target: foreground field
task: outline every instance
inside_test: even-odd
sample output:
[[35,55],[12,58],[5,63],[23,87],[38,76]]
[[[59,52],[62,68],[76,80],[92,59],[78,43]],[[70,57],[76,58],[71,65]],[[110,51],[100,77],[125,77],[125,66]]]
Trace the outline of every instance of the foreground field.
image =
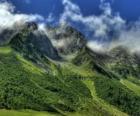
[[53,114],[46,112],[40,112],[29,110],[24,110],[18,111],[12,110],[8,110],[2,109],[4,110],[0,110],[0,116],[58,116],[60,115]]

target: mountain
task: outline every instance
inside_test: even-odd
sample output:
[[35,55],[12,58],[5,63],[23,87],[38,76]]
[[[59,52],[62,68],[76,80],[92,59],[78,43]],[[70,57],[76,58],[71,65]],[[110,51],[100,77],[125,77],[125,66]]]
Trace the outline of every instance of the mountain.
[[28,52],[30,53],[28,53],[29,57],[36,57],[36,55],[41,56],[39,57],[43,57],[47,56],[52,59],[58,59],[59,57],[57,52],[56,49],[55,49],[50,41],[44,33],[36,29],[38,28],[36,24],[27,24],[27,27],[24,28],[18,33],[10,40],[10,44],[13,48],[21,53],[23,53],[23,54]]
[[[140,82],[139,78],[140,68],[140,59],[139,54],[135,53],[130,53],[127,49],[120,46],[111,50],[106,53],[100,53],[89,49],[86,45],[87,42],[85,36],[77,30],[72,27],[68,25],[62,25],[54,27],[47,26],[42,30],[40,30],[38,25],[33,22],[29,22],[19,28],[14,29],[11,31],[5,29],[5,33],[9,33],[7,37],[2,32],[0,36],[1,37],[0,42],[1,43],[0,50],[0,108],[3,109],[7,109],[7,112],[13,110],[20,111],[21,109],[27,114],[27,109],[40,112],[48,113],[52,115],[81,116],[125,116],[129,115],[136,116],[140,115]],[[8,112],[6,115],[11,116]],[[2,111],[0,110],[0,116]]]
[[125,48],[121,47],[117,47],[110,51],[110,57],[111,57],[108,61],[106,65],[108,65],[107,67],[114,71],[115,72],[116,72],[120,75],[122,75],[122,77],[127,78],[128,76],[132,76],[136,77],[140,79],[140,74],[139,76],[140,68],[140,63],[139,65],[140,60],[135,53],[131,53]]
[[55,27],[46,26],[46,29],[47,35],[52,42],[54,46],[55,46],[59,53],[63,54],[64,55],[72,54],[77,52],[86,45],[86,41],[85,38],[82,33],[81,33],[77,30],[72,27],[65,24],[62,24],[62,25]]

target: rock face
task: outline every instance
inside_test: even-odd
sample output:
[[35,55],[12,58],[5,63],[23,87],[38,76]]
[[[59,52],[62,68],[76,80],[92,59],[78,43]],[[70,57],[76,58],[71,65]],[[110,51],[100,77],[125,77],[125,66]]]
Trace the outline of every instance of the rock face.
[[[0,44],[1,46],[4,45],[8,44],[13,37],[17,34],[23,29],[29,25],[29,24],[33,24],[32,23],[20,24],[16,23],[18,24],[14,24],[12,28],[3,29],[0,33]],[[35,23],[34,22],[34,24],[35,24]]]
[[84,36],[78,31],[72,27],[67,25],[61,25],[58,27],[53,27],[55,28],[50,27],[46,27],[47,35],[52,42],[52,43],[54,46],[58,51],[60,53],[64,55],[72,54],[77,52],[86,45],[86,41]]
[[38,57],[37,59],[43,58],[47,57],[51,59],[56,60],[60,58],[58,54],[56,49],[53,46],[51,42],[48,38],[43,32],[38,30],[37,27],[37,25],[33,23],[29,24],[27,24],[24,29],[23,29],[12,38],[10,42],[10,45],[19,52],[23,54],[25,56],[30,58],[30,59]]
[[140,66],[139,64],[140,60],[138,56],[134,53],[130,53],[127,49],[120,46],[120,47],[115,48],[110,51],[109,53],[110,57],[106,63],[106,66],[111,70],[112,70],[120,75],[124,76],[122,77],[132,76],[140,78],[139,74],[140,70]]
[[16,31],[14,30],[5,29],[7,30],[3,30],[0,34],[0,45],[4,45],[8,43],[12,37],[16,34]]
[[[26,54],[27,51],[31,53],[35,52],[33,53],[39,52],[36,54],[40,54],[41,56],[45,55],[44,56],[54,60],[59,59],[61,55],[67,55],[74,54],[78,52],[84,47],[86,46],[86,41],[84,36],[78,31],[72,27],[67,25],[61,25],[57,27],[52,27],[46,26],[46,28],[45,32],[41,30],[38,29],[38,25],[36,23],[32,22],[28,23],[27,23],[20,27],[18,26],[14,26],[16,27],[12,30],[4,30],[3,33],[0,34],[0,45],[4,45],[10,43],[12,46],[14,48],[24,54]],[[31,56],[31,55],[29,56],[32,57],[35,55]],[[24,49],[24,53],[23,51]],[[22,52],[21,51],[22,49]]]

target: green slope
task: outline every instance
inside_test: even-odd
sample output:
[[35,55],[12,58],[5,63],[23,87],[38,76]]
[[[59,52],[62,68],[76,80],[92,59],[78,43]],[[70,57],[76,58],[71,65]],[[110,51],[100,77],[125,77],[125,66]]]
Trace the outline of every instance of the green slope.
[[133,91],[122,84],[121,85],[120,81],[113,79],[108,78],[101,75],[98,76],[97,75],[95,79],[94,79],[96,91],[98,96],[106,101],[111,104],[117,107],[122,111],[128,113],[129,115],[136,116],[140,115],[140,97],[134,92]]
[[47,74],[38,68],[33,64],[24,59],[16,53],[12,51],[13,50],[9,48],[8,52],[7,51],[8,48],[0,48],[2,52],[0,52],[0,104],[0,108],[13,109],[29,109],[56,112],[58,112],[62,114],[64,111],[76,111],[81,110],[84,106],[85,108],[86,104],[91,97],[90,93],[88,89],[82,82],[77,79],[74,80],[72,79],[79,75],[63,75],[59,74],[56,76],[48,74]]
[[18,111],[12,110],[8,110],[2,109],[4,110],[0,110],[0,116],[60,116],[59,114],[44,112],[40,112],[29,110],[22,110]]
[[140,96],[140,86],[139,86],[134,83],[130,81],[125,79],[126,80],[122,79],[121,82],[121,83],[134,92],[138,95]]
[[93,103],[96,103],[96,107],[100,107],[98,108],[102,111],[106,111],[104,114],[106,113],[106,115],[121,116],[127,116],[127,114],[122,112],[123,111],[121,111],[116,107],[110,104],[106,101],[100,98],[97,93],[98,93],[96,90],[95,86],[95,82],[92,80],[86,79],[88,80],[84,80],[84,82],[90,90],[93,97]]
[[[116,78],[110,78],[113,73],[101,67],[95,67],[96,62],[93,61],[88,53],[83,59],[80,64],[73,64],[70,62],[56,62],[49,60],[47,62],[51,71],[47,72],[42,68],[37,65],[29,61],[24,58],[18,53],[9,47],[0,47],[0,109],[10,109],[8,110],[0,110],[0,116],[30,116],[34,115],[39,116],[58,115],[79,116],[111,116],[125,116],[128,114],[134,116],[140,115],[140,111],[139,109],[140,105],[139,86],[138,79],[134,78],[134,79],[130,78],[120,81]],[[42,112],[39,112],[23,110],[21,109],[30,109]],[[91,59],[87,60],[87,56]],[[77,62],[79,58],[75,60]],[[44,113],[43,111],[48,111]]]
[[[83,77],[78,79],[81,80],[82,80],[83,83],[87,86],[91,93],[92,97],[92,99],[88,105],[87,110],[87,111],[80,112],[78,113],[77,111],[76,116],[83,116],[104,116],[104,115],[108,116],[112,115],[110,116],[127,116],[127,114],[121,111],[120,110],[120,109],[112,105],[107,101],[101,98],[100,97],[97,93],[99,92],[96,92],[96,87],[94,83],[95,83],[94,80],[96,78],[97,74],[95,72],[91,72],[89,69],[87,72],[87,67],[83,66],[78,66],[78,67],[69,63],[63,63],[62,65],[63,73],[66,74],[68,69],[72,73],[77,73]],[[69,116],[73,115],[74,116],[76,115],[72,114]],[[101,78],[102,80],[102,77]]]
[[[28,73],[22,66],[22,63],[20,62],[16,56],[16,54],[12,52],[7,53],[4,53],[4,51],[1,53],[0,54],[0,84],[0,96],[1,94],[0,100],[1,98],[0,106],[1,108],[14,109],[29,108],[39,110],[50,110],[54,108],[50,108],[52,107],[48,105],[49,103],[50,102],[54,102],[56,101],[49,99],[51,98],[55,98],[55,95],[52,93],[48,91],[47,93],[41,88],[37,87],[35,83],[29,78],[34,77],[41,77],[41,75],[35,74],[29,71]],[[50,98],[46,96],[51,96]],[[41,102],[44,101],[44,103]],[[4,49],[3,47],[2,49]],[[47,106],[49,107],[46,107]]]
[[[140,105],[139,88],[138,83],[139,85],[139,80],[138,78],[130,79],[135,82],[135,84],[132,83],[126,80],[129,80],[130,78],[127,79],[126,78],[125,83],[121,83],[120,81],[123,77],[116,72],[106,67],[106,61],[108,64],[108,57],[102,54],[101,55],[97,53],[92,53],[90,50],[86,49],[82,49],[80,53],[72,60],[73,63],[78,66],[81,67],[85,66],[85,68],[89,68],[88,69],[93,71],[94,73],[92,77],[88,78],[88,81],[85,81],[88,86],[89,87],[95,98],[98,98],[98,104],[104,108],[102,109],[104,109],[114,115],[123,115],[118,113],[117,112],[116,108],[121,111],[129,114],[130,115],[135,116],[140,115]],[[110,107],[109,105],[102,104],[103,102],[103,100],[106,104],[110,104]],[[125,65],[121,64],[123,65],[122,71],[124,69]],[[95,90],[94,90],[92,86],[94,86]],[[97,97],[95,97],[96,94]],[[115,110],[114,108],[115,105]],[[96,89],[96,93],[95,91]]]

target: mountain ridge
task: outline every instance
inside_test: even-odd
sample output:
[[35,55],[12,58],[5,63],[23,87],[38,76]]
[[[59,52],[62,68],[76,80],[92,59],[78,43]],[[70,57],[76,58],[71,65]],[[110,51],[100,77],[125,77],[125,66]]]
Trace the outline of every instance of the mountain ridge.
[[[127,115],[138,116],[140,113],[139,106],[140,108],[140,98],[139,94],[140,82],[139,84],[140,63],[139,65],[140,60],[138,55],[129,53],[126,49],[121,47],[115,48],[106,53],[101,53],[90,50],[86,45],[87,43],[85,36],[81,33],[72,27],[67,25],[62,25],[59,27],[55,27],[51,28],[45,27],[45,33],[44,30],[40,30],[37,24],[33,22],[27,23],[16,32],[11,38],[7,38],[9,42],[5,46],[5,44],[0,47],[0,82],[3,84],[0,84],[0,104],[0,108],[11,109],[30,109],[40,111],[44,111],[53,112],[58,115],[70,115],[76,116],[77,113],[80,116],[93,116],[91,115],[99,116],[97,115],[105,116],[103,115],[111,116],[118,115],[116,116]],[[64,56],[69,57],[70,54],[74,57],[66,59]],[[30,95],[32,99],[28,99]],[[57,46],[62,43],[62,46]],[[126,83],[130,83],[127,86]]]

